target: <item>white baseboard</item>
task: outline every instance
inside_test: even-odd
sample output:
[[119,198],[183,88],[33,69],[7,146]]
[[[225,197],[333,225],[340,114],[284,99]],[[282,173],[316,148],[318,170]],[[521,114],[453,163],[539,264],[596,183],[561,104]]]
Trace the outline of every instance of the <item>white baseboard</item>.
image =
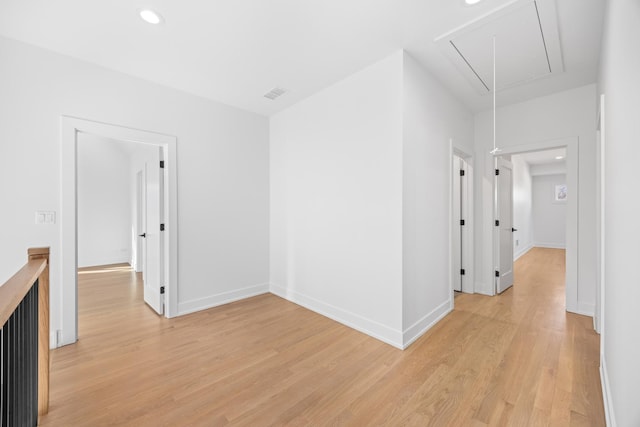
[[131,260],[129,256],[124,257],[116,256],[117,257],[107,258],[102,259],[99,261],[95,261],[88,263],[82,264],[78,264],[78,268],[104,267],[106,267],[121,264],[127,264],[131,265],[130,262]]
[[300,293],[271,283],[270,288],[271,293],[322,315],[368,335],[395,347],[403,350],[403,335],[401,331],[392,329],[387,326],[338,307],[326,303]]
[[525,247],[519,251],[514,254],[514,262],[531,250],[534,246],[531,242],[530,244]]
[[600,375],[603,398],[604,409],[605,411],[606,427],[616,427],[617,425],[615,419],[614,410],[610,388],[608,376],[608,372],[606,366],[606,362],[603,354],[601,358],[600,369]]
[[595,309],[595,304],[584,303],[578,302],[576,307],[571,307],[567,306],[566,311],[577,314],[592,317],[594,317]]
[[77,342],[77,337],[73,336],[69,334],[63,329],[59,331],[50,331],[50,347],[55,348],[63,347],[64,346],[73,344]]
[[262,294],[269,292],[269,284],[262,284],[240,289],[226,292],[206,297],[178,303],[178,315],[183,315],[210,308]]
[[451,300],[447,300],[433,310],[404,331],[403,334],[403,349],[405,349],[435,325],[439,321],[452,311],[452,304]]
[[550,243],[540,242],[536,242],[532,245],[535,247],[545,248],[556,249],[566,249],[566,244]]

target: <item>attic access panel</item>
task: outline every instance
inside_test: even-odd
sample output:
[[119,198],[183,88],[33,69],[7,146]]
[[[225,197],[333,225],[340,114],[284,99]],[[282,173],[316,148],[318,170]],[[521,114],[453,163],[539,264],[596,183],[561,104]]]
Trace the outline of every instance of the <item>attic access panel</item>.
[[502,7],[436,39],[438,45],[480,94],[490,94],[493,90],[493,40],[494,34],[496,39],[496,90],[498,91],[562,72],[563,70],[555,6],[554,0],[515,0]]

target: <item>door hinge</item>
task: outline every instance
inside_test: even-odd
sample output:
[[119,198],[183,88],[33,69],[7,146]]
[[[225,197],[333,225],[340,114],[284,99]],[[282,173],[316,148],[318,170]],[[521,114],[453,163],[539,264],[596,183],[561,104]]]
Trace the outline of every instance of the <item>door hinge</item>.
[[499,270],[498,272],[496,269],[495,273],[495,277],[499,278],[500,276]]
[[165,231],[165,224],[160,224],[160,231]]
[[165,292],[165,288],[166,287],[162,286],[160,288],[160,294],[164,294]]
[[460,176],[465,176],[465,170],[460,170]]
[[461,275],[465,275],[465,269],[461,269],[460,272]]
[[499,226],[500,224],[499,220],[495,220],[495,226]]
[[495,175],[498,176],[500,174],[499,169],[495,169]]
[[460,225],[463,226],[465,225],[465,220],[463,219],[460,220]]
[[160,168],[164,168],[165,163],[164,162],[162,159],[160,162]]

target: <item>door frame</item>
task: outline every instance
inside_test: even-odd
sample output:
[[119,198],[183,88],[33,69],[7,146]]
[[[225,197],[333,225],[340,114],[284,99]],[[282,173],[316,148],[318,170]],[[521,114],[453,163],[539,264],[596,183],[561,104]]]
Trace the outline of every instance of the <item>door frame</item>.
[[596,215],[597,233],[597,259],[596,304],[593,318],[594,324],[594,328],[601,336],[601,360],[604,360],[604,321],[605,299],[605,242],[606,238],[605,231],[605,156],[606,152],[605,135],[605,94],[601,94],[599,98],[597,121],[597,140],[596,145],[597,149],[596,153],[597,165],[597,181],[596,185],[597,191],[597,211]]
[[56,347],[74,343],[78,340],[77,260],[77,153],[78,135],[84,133],[120,141],[148,144],[162,147],[165,163],[165,174],[164,201],[165,219],[168,229],[165,236],[163,249],[168,259],[164,264],[165,308],[165,316],[170,318],[177,314],[178,279],[177,250],[178,225],[177,216],[177,193],[176,148],[177,138],[173,136],[63,115],[61,119],[61,210],[60,214],[61,266],[61,303],[60,310],[62,318],[61,327]]
[[[572,195],[567,200],[566,254],[565,301],[565,311],[592,316],[592,308],[580,304],[578,300],[578,260],[579,248],[578,231],[579,181],[578,177],[579,155],[579,148],[578,137],[568,137],[566,138],[502,147],[501,151],[491,155],[492,159],[504,155],[512,155],[535,151],[540,151],[559,148],[566,148],[567,152],[566,162],[567,166],[566,181]],[[491,264],[491,283],[494,283],[493,290],[495,296],[495,279],[493,267],[496,263],[495,237],[493,238]],[[491,221],[493,223],[497,215],[494,202]],[[495,196],[495,179],[493,192]],[[493,234],[495,234],[495,226],[493,226]]]

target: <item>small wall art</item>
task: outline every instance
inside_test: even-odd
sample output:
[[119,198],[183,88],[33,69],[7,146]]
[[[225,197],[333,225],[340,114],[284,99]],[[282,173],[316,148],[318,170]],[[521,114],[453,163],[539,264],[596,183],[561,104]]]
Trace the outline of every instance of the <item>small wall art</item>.
[[567,185],[565,184],[555,184],[554,187],[554,201],[559,203],[566,202],[567,198]]

